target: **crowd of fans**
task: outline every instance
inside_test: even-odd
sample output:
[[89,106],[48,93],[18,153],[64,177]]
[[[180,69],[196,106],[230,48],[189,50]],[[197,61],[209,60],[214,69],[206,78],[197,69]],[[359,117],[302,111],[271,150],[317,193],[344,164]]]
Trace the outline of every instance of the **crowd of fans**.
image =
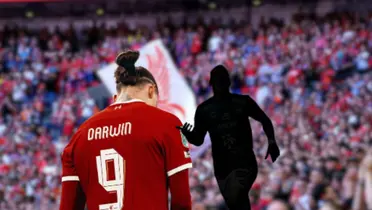
[[[152,39],[161,39],[171,51],[180,70],[195,91],[199,103],[209,97],[211,93],[208,83],[209,72],[214,65],[222,63],[231,70],[232,90],[237,93],[250,94],[262,106],[273,121],[282,155],[275,164],[263,159],[266,151],[267,140],[257,123],[251,123],[254,134],[254,147],[259,165],[259,173],[250,195],[253,210],[266,209],[290,209],[301,210],[328,209],[332,210],[351,209],[358,199],[366,205],[371,205],[372,188],[363,187],[364,197],[357,193],[359,184],[365,180],[372,184],[372,161],[370,157],[372,145],[372,18],[357,19],[349,15],[342,14],[316,20],[299,14],[291,24],[283,24],[278,20],[262,21],[257,30],[245,23],[231,23],[227,26],[219,24],[218,19],[206,25],[202,22],[192,25],[175,26],[170,23],[160,24],[155,31],[140,26],[136,31],[129,31],[123,24],[116,29],[102,30],[104,26],[82,29],[71,28],[64,31],[57,28],[52,32],[45,29],[35,31],[14,27],[5,27],[0,33],[0,105],[2,115],[0,119],[0,209],[8,210],[19,209],[57,209],[60,190],[60,153],[77,127],[98,110],[93,99],[87,94],[87,89],[100,83],[93,72],[114,60],[118,52],[126,48],[138,49]],[[224,209],[224,204],[213,176],[213,168],[210,148],[202,156],[193,160],[195,166],[190,172],[190,186],[195,209]]]

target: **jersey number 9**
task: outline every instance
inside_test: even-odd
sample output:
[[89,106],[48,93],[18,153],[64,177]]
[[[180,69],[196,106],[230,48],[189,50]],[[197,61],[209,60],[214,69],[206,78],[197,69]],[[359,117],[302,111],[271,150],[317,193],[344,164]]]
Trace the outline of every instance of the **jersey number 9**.
[[[112,203],[98,205],[100,210],[121,210],[123,206],[124,197],[125,177],[125,161],[121,155],[114,149],[106,149],[100,151],[100,156],[96,156],[96,161],[98,176],[98,180],[101,186],[108,192],[116,192],[117,198],[117,203]],[[108,180],[108,171],[107,162],[112,160],[114,167],[114,171],[115,179],[111,180]]]

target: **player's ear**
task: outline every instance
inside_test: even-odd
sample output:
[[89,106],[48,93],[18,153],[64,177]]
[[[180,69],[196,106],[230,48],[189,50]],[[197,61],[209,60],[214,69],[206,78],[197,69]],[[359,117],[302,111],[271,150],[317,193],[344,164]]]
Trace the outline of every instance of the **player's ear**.
[[153,85],[149,85],[148,90],[148,96],[151,100],[154,96],[155,97],[156,92],[154,91],[156,91],[154,86]]
[[116,93],[113,97],[114,102],[116,102],[117,98],[117,97]]

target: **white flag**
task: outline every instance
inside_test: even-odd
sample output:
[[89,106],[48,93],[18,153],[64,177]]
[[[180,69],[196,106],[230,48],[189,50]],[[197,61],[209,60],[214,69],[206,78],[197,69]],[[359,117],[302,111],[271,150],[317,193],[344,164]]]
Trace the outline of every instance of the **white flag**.
[[[191,88],[187,84],[186,80],[184,78],[179,72],[168,51],[160,40],[156,40],[148,43],[140,49],[140,56],[135,66],[141,66],[149,70],[153,75],[159,87],[159,100],[158,107],[175,115],[183,122],[188,122],[193,123],[196,106],[196,101],[195,96]],[[114,78],[114,73],[117,67],[116,63],[112,63],[98,71],[98,76],[113,96],[116,92],[116,86]]]

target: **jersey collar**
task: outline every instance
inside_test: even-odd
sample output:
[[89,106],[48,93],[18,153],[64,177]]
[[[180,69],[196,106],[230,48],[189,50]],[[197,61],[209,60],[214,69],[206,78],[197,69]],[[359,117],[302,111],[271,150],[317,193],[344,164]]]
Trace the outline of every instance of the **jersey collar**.
[[111,104],[110,106],[114,105],[123,104],[127,104],[137,102],[143,102],[144,104],[144,101],[139,99],[131,99],[131,100],[120,102],[122,101],[118,101]]

